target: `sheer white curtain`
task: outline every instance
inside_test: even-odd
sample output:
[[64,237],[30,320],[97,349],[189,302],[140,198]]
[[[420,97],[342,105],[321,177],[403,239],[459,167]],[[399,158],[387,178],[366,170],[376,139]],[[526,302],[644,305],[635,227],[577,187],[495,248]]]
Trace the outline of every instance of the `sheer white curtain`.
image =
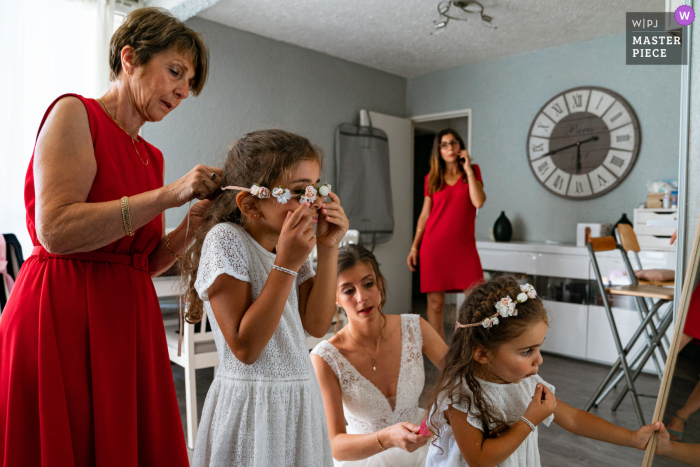
[[14,233],[20,239],[25,257],[31,253],[31,243],[26,227],[24,201],[24,181],[39,125],[46,109],[55,98],[64,93],[76,93],[93,98],[104,93],[108,87],[108,45],[114,26],[114,0],[2,0],[0,5],[0,88],[2,95],[0,102],[0,233]]

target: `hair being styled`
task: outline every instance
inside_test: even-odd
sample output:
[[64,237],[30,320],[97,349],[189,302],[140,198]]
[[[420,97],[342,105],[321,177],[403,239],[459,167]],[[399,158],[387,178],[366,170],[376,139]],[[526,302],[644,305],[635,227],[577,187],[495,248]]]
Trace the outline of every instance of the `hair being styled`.
[[[504,343],[520,336],[531,326],[539,322],[548,323],[547,313],[539,296],[516,305],[517,315],[500,319],[498,324],[488,328],[481,326],[456,329],[444,360],[444,367],[429,397],[430,407],[435,407],[440,395],[453,394],[452,402],[458,404],[467,400],[470,413],[474,407],[483,425],[485,438],[493,438],[508,427],[485,399],[480,385],[476,378],[488,370],[473,358],[475,348],[482,348],[491,355]],[[516,297],[522,292],[518,283],[512,276],[502,276],[490,280],[473,288],[458,312],[458,322],[462,324],[478,323],[485,318],[493,316],[496,312],[495,304],[505,296]],[[430,429],[439,436],[440,432],[436,411],[430,415]],[[472,398],[460,392],[459,389],[464,382],[472,393]],[[495,424],[495,428],[490,428],[490,424]]]
[[[460,143],[460,151],[466,148],[463,140],[455,130],[451,129],[445,129],[437,133],[435,137],[432,152],[430,158],[430,170],[428,180],[428,193],[432,195],[445,187],[445,178],[446,164],[440,153],[440,146],[444,135],[452,135]],[[461,164],[457,164],[462,175],[462,180],[466,181],[466,173]]]
[[122,71],[121,52],[126,45],[133,47],[137,65],[144,65],[156,54],[173,48],[189,58],[192,62],[194,69],[194,76],[190,89],[193,95],[197,96],[202,90],[208,77],[209,57],[209,51],[201,35],[190,28],[166,9],[154,7],[136,9],[126,17],[123,23],[112,36],[110,43],[110,80],[115,81]]
[[[339,279],[343,272],[363,263],[371,266],[381,295],[381,302],[379,306],[379,310],[384,320],[383,330],[386,323],[386,319],[382,312],[386,299],[386,281],[379,268],[379,264],[374,254],[362,245],[352,244],[347,244],[339,249],[337,267],[337,276]],[[338,319],[340,311],[340,308],[336,306],[336,313],[335,317],[336,325],[334,329],[337,333],[339,323]]]
[[[322,168],[322,154],[320,149],[316,147],[306,138],[284,130],[272,129],[251,132],[234,142],[229,148],[224,165],[221,186],[231,185],[249,187],[255,184],[268,187],[284,184],[294,168],[302,161],[317,161]],[[220,191],[205,215],[203,226],[194,234],[194,242],[183,256],[180,267],[182,279],[186,286],[183,300],[187,306],[186,322],[195,323],[200,321],[203,313],[203,304],[194,287],[197,276],[203,243],[209,231],[216,225],[223,222],[230,222],[245,226],[247,218],[241,213],[236,200],[237,190]],[[246,192],[242,203],[260,203],[277,202],[274,198],[264,199],[256,198]]]

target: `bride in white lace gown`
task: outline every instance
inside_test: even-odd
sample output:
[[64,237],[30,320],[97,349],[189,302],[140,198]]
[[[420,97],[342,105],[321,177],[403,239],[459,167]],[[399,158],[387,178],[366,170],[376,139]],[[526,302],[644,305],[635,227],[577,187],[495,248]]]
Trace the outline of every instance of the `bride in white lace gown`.
[[338,280],[337,303],[347,314],[350,323],[328,341],[321,341],[312,352],[312,360],[322,391],[335,467],[423,467],[426,458],[429,438],[418,434],[421,421],[425,418],[425,411],[419,407],[419,399],[425,382],[423,353],[438,366],[447,349],[445,343],[431,326],[417,315],[385,315],[380,312],[385,302],[384,281],[374,255],[361,246],[349,245],[341,248],[338,258]]

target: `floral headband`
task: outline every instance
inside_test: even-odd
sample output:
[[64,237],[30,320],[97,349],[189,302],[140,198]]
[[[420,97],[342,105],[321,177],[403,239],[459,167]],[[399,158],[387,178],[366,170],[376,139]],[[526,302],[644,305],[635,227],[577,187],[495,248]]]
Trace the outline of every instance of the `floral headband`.
[[514,302],[508,295],[495,304],[495,307],[497,311],[493,316],[488,317],[477,323],[471,324],[461,324],[458,320],[455,324],[455,331],[459,328],[467,328],[479,326],[483,326],[485,328],[489,328],[499,323],[498,317],[505,318],[511,316],[517,316],[518,312],[516,308],[516,303],[522,303],[530,299],[536,298],[537,294],[533,286],[528,283],[520,286],[521,291]]
[[303,204],[306,202],[312,203],[316,200],[318,195],[325,198],[331,192],[331,184],[323,184],[317,189],[312,185],[306,187],[303,195],[292,195],[289,189],[280,186],[270,190],[257,184],[255,184],[249,188],[245,188],[236,186],[228,186],[220,188],[223,190],[235,190],[248,192],[252,195],[261,199],[269,199],[272,195],[280,204],[285,204],[293,197],[300,196],[299,202]]

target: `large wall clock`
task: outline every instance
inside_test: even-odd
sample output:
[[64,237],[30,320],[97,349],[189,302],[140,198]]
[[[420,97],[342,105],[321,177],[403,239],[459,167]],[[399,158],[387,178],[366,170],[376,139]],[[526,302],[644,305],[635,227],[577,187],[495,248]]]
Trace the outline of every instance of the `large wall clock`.
[[631,171],[639,153],[641,133],[638,120],[631,106],[619,95],[605,88],[587,86],[569,89],[555,96],[542,107],[533,121],[528,134],[527,149],[530,167],[537,180],[548,190],[554,194],[568,199],[581,200],[596,198],[609,192],[619,185]]

